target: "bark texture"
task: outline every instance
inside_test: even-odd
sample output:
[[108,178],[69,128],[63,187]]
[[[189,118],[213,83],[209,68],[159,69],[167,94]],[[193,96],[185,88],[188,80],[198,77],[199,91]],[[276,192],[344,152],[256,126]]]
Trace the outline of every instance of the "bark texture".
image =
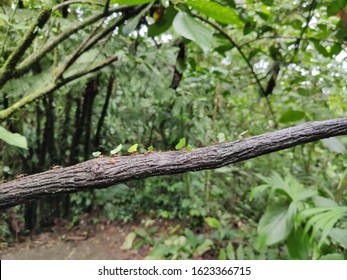
[[242,161],[262,155],[281,150],[301,144],[312,142],[320,139],[347,134],[347,118],[341,118],[326,121],[310,122],[293,127],[232,142],[217,144],[201,148],[197,148],[189,152],[185,151],[165,152],[155,152],[138,155],[125,156],[113,158],[98,158],[68,167],[51,170],[8,182],[0,185],[0,209],[20,204],[29,200],[52,194],[78,192],[98,188],[102,188],[135,179],[142,179],[147,177],[165,175],[216,168]]

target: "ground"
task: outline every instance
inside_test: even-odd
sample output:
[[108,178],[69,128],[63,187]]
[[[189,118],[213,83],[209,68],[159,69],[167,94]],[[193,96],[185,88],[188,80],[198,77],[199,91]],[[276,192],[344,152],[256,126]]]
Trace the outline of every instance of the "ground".
[[137,225],[133,223],[121,223],[104,221],[94,224],[89,222],[84,224],[80,222],[79,226],[69,229],[66,223],[60,223],[39,234],[29,236],[25,238],[22,238],[10,247],[6,246],[0,247],[0,259],[10,259],[33,260],[41,259],[48,260],[91,260],[96,259],[100,260],[115,259],[143,259],[148,253],[150,249],[149,247],[138,250],[122,250],[121,247],[126,237]]

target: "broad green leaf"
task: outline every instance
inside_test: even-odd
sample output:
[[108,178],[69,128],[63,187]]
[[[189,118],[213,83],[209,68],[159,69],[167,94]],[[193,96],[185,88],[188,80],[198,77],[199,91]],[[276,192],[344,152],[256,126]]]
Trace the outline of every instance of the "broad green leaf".
[[128,250],[132,248],[134,240],[135,240],[137,235],[136,234],[135,232],[130,232],[132,233],[129,233],[126,237],[124,242],[121,247],[121,249],[126,250]]
[[175,147],[176,150],[179,150],[183,148],[186,144],[186,139],[185,138],[181,138],[179,142]]
[[164,15],[161,21],[156,22],[148,27],[148,36],[152,37],[157,36],[168,30],[172,25],[174,19],[177,13],[177,11],[174,7],[170,5],[167,9],[165,9]]
[[197,237],[189,228],[185,228],[184,231],[185,234],[187,238],[189,243],[192,247],[196,247],[198,243],[198,241],[199,241]]
[[206,223],[211,227],[216,229],[220,227],[220,222],[216,219],[212,217],[206,217],[205,220]]
[[204,253],[208,251],[212,248],[213,244],[212,240],[208,239],[205,239],[203,243],[198,246],[195,251],[194,255],[200,256],[204,254]]
[[112,5],[114,4],[127,5],[129,6],[136,5],[144,4],[156,1],[154,0],[111,0],[110,3]]
[[128,150],[129,153],[133,153],[138,151],[137,150],[138,144],[135,144],[131,146]]
[[340,244],[343,248],[347,249],[347,229],[333,228],[332,228],[329,233],[329,236]]
[[185,12],[179,12],[175,17],[173,23],[173,27],[176,32],[183,37],[193,41],[205,52],[207,52],[211,49],[212,45],[212,32]]
[[235,10],[229,7],[220,5],[216,2],[200,0],[188,0],[187,3],[189,5],[194,9],[204,15],[212,18],[219,22],[226,24],[234,24],[238,26],[242,26],[243,24]]
[[338,205],[334,200],[324,197],[316,195],[312,197],[312,201],[316,207],[331,207],[338,206]]
[[284,112],[283,112],[279,120],[279,122],[283,123],[294,122],[301,120],[305,117],[305,113],[301,111],[292,110],[288,110]]
[[322,46],[319,40],[312,40],[312,42],[318,52],[325,57],[329,57],[329,53],[328,52],[324,46]]
[[26,137],[17,133],[12,133],[4,128],[5,127],[0,126],[0,139],[11,145],[19,147],[24,149],[28,149]]
[[111,150],[110,154],[112,155],[116,154],[121,150],[123,145],[121,144],[119,144],[115,149]]
[[102,154],[101,153],[100,151],[99,151],[95,152],[92,153],[93,157],[97,157]]
[[233,260],[237,259],[235,257],[235,252],[233,247],[231,243],[229,242],[226,248],[226,252],[228,260]]
[[279,204],[277,205],[271,205],[262,217],[259,222],[258,228],[258,232],[261,238],[264,238],[265,245],[272,245],[280,242],[286,239],[290,233],[294,225],[294,221],[289,222],[287,218],[288,210],[288,205]]
[[291,259],[303,260],[307,260],[308,258],[311,244],[310,243],[309,237],[306,233],[305,235],[303,229],[300,225],[298,227],[292,230],[286,241],[286,244],[289,255]]
[[342,47],[340,43],[335,43],[331,48],[329,53],[330,53],[331,56],[340,54],[341,50],[342,52]]
[[326,146],[329,150],[337,153],[344,154],[346,153],[346,149],[343,143],[336,138],[334,137],[329,138],[320,140],[323,142],[324,146]]

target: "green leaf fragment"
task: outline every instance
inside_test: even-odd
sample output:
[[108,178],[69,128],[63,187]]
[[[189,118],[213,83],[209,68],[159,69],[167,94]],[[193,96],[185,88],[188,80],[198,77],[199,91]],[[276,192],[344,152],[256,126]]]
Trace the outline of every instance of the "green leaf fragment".
[[176,150],[179,150],[183,148],[186,144],[186,139],[185,138],[181,138],[179,142],[175,147]]
[[138,144],[135,144],[131,146],[128,150],[129,153],[133,153],[138,151],[137,150]]
[[217,136],[218,142],[221,143],[225,141],[225,137],[224,133],[218,133]]
[[187,144],[186,151],[188,151],[189,152],[193,150],[193,146],[189,144],[188,146]]
[[148,147],[147,150],[148,151],[150,152],[154,150],[154,147],[152,145]]
[[101,153],[100,151],[99,151],[95,152],[92,153],[93,157],[97,157],[102,154]]
[[116,154],[121,150],[123,145],[121,144],[119,145],[115,148],[116,149],[111,150],[110,154],[112,155]]

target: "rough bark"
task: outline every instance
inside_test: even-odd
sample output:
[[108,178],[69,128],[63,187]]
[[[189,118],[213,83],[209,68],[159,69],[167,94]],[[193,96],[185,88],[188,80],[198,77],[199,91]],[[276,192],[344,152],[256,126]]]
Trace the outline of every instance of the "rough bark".
[[102,188],[135,179],[142,179],[147,177],[165,175],[208,169],[213,169],[291,147],[325,138],[347,134],[347,118],[340,118],[331,120],[305,123],[297,126],[232,142],[217,144],[201,148],[197,148],[191,151],[160,152],[111,158],[99,158],[91,160],[65,168],[56,169],[32,175],[0,185],[0,209],[20,204],[29,200],[52,194],[77,192],[97,188]]

